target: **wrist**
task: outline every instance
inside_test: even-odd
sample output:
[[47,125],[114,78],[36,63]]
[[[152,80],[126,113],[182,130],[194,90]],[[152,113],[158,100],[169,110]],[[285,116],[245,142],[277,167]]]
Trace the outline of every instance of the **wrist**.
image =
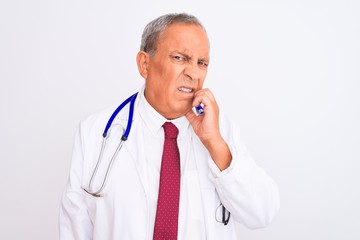
[[203,142],[204,145],[207,149],[212,159],[220,170],[221,171],[222,171],[229,167],[232,159],[232,156],[228,146],[224,139],[223,139],[221,135],[218,136],[213,138],[208,140],[208,141]]

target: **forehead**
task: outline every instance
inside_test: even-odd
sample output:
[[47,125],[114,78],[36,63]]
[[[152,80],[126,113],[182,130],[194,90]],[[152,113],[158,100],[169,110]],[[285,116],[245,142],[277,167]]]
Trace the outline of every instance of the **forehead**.
[[194,52],[192,51],[201,52],[204,56],[204,54],[208,55],[210,46],[209,45],[209,41],[206,33],[204,29],[200,26],[195,24],[179,23],[174,23],[167,27],[164,31],[159,37],[158,42],[158,50],[165,48],[169,50],[189,51]]

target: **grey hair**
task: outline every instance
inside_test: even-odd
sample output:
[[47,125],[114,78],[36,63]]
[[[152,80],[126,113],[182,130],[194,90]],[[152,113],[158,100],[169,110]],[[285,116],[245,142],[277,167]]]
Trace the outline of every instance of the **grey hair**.
[[148,53],[152,58],[155,54],[157,49],[157,42],[159,37],[164,30],[172,24],[177,23],[194,24],[200,26],[206,33],[205,29],[199,20],[195,16],[185,13],[173,13],[171,14],[167,14],[159,17],[148,23],[144,29],[141,40],[140,50]]

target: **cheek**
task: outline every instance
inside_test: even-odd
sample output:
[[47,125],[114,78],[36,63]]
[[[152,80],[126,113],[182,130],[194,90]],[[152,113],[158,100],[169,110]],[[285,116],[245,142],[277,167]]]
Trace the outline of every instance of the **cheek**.
[[202,87],[204,83],[205,79],[205,78],[201,79],[199,82],[199,86],[201,86]]
[[200,79],[198,84],[201,89],[205,81],[206,75],[206,73],[202,76],[201,81]]

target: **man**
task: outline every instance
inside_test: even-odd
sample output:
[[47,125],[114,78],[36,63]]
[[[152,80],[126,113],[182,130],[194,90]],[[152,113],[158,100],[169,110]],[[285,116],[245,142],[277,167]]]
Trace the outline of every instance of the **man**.
[[[267,226],[279,208],[279,201],[277,187],[270,177],[252,160],[239,138],[239,129],[228,120],[219,116],[219,108],[210,89],[202,89],[209,63],[209,42],[205,29],[195,17],[187,14],[168,14],[155,19],[147,25],[143,32],[140,51],[137,56],[137,63],[140,74],[145,80],[145,85],[138,94],[134,107],[131,131],[121,150],[115,158],[107,179],[101,171],[105,172],[120,139],[128,124],[129,113],[125,109],[116,116],[107,136],[109,142],[103,155],[99,171],[94,173],[94,168],[98,159],[102,140],[99,136],[115,108],[109,109],[93,115],[82,121],[76,138],[68,186],[64,192],[60,214],[60,239],[68,239],[212,239],[236,239],[235,221],[250,228],[257,228]],[[204,107],[204,114],[197,116],[192,108],[200,105]],[[105,180],[106,183],[97,197],[88,193],[99,189]],[[174,134],[169,138],[168,125]],[[175,165],[167,167],[171,158]],[[167,168],[171,168],[170,174],[165,172]]]

